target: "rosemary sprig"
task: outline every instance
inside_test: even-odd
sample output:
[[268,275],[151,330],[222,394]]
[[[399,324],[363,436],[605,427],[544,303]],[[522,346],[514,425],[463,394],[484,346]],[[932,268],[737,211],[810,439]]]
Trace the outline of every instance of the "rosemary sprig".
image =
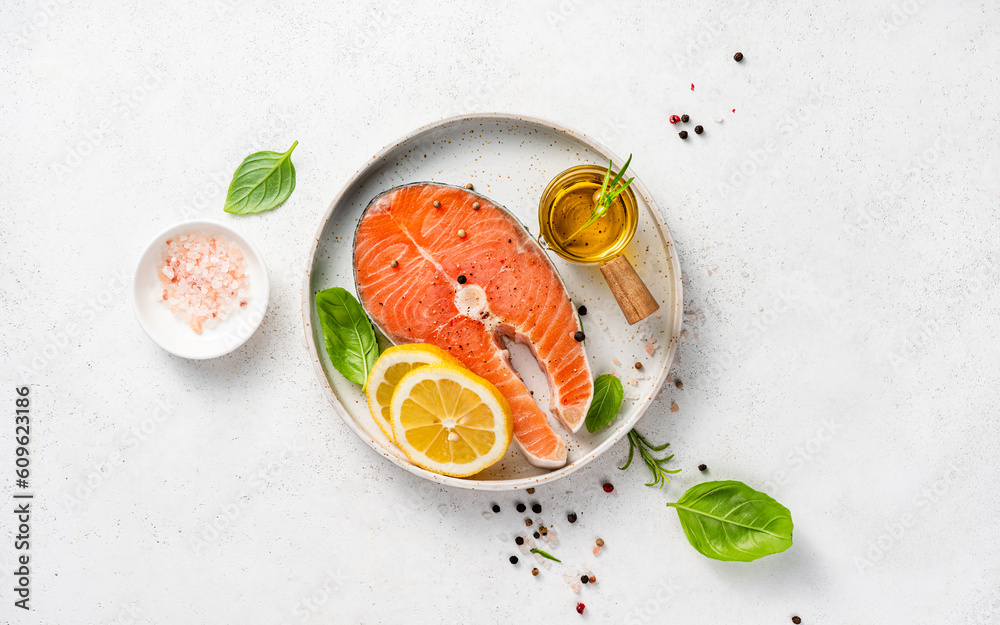
[[542,550],[536,548],[532,548],[529,552],[540,555],[545,558],[561,563],[561,561],[550,554]]
[[613,163],[610,159],[609,166],[603,180],[602,187],[592,213],[580,228],[563,242],[569,242],[594,223],[607,212],[611,205],[618,196],[627,189],[634,179],[634,177],[629,178],[624,184],[618,186],[631,161],[631,153],[624,165],[609,185]]
[[664,469],[662,465],[673,458],[674,454],[659,459],[654,456],[652,452],[660,452],[669,447],[669,442],[659,446],[653,446],[639,433],[633,429],[627,435],[630,446],[629,453],[626,463],[618,469],[626,471],[632,462],[635,450],[638,449],[641,458],[653,475],[653,481],[644,485],[649,486],[656,486],[660,488],[671,480],[666,475],[679,473],[682,469],[672,470]]

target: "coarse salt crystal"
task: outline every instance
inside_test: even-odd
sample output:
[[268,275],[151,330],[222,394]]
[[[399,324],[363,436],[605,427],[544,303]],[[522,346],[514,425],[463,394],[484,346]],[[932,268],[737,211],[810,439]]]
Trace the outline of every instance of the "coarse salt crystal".
[[[193,331],[200,333],[203,327],[213,327],[238,307],[246,306],[245,297],[248,288],[242,251],[224,237],[209,236],[201,232],[192,232],[167,242],[162,257],[159,275],[164,288],[164,300],[174,314],[190,326]],[[223,265],[218,262],[219,257],[228,257],[232,262]],[[243,301],[238,302],[231,294],[238,290]]]

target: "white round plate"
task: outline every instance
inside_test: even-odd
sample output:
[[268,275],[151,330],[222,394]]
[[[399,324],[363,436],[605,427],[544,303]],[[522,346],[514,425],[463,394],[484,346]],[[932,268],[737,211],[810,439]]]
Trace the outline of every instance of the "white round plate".
[[[376,195],[393,187],[412,182],[429,181],[462,185],[472,183],[476,191],[512,212],[537,237],[538,233],[537,205],[544,188],[554,176],[572,166],[585,163],[607,166],[609,158],[619,165],[625,162],[590,137],[544,120],[504,114],[476,114],[445,119],[419,129],[379,152],[342,189],[323,217],[312,246],[309,268],[303,291],[303,315],[306,339],[318,373],[334,406],[350,428],[388,460],[410,472],[441,484],[479,490],[514,490],[551,482],[584,466],[609,448],[632,428],[660,390],[673,359],[681,325],[682,297],[679,267],[667,227],[638,176],[632,184],[639,204],[640,221],[635,237],[624,253],[662,306],[657,314],[629,327],[597,266],[575,265],[549,253],[575,304],[587,306],[588,314],[583,319],[587,340],[586,348],[594,374],[615,373],[625,385],[625,401],[617,420],[610,427],[591,435],[584,428],[572,435],[551,418],[551,423],[568,443],[568,465],[553,471],[530,466],[513,443],[502,461],[469,479],[437,475],[411,464],[377,427],[369,413],[362,389],[339,374],[328,360],[314,304],[315,293],[336,285],[356,292],[352,262],[353,238],[361,213]],[[543,411],[548,411],[548,390],[545,378],[525,346],[509,345],[513,363]],[[641,361],[641,372],[633,366]]]
[[[177,224],[163,231],[151,240],[140,257],[134,274],[133,287],[133,307],[139,323],[148,336],[161,347],[172,354],[189,359],[211,359],[231,352],[245,343],[260,325],[268,304],[269,294],[269,279],[263,257],[255,246],[233,229],[221,223],[208,220],[192,220]],[[204,328],[201,334],[195,333],[187,324],[176,317],[162,301],[162,286],[157,273],[167,239],[192,231],[198,231],[213,235],[222,235],[241,248],[245,258],[249,292],[246,306],[212,328]]]

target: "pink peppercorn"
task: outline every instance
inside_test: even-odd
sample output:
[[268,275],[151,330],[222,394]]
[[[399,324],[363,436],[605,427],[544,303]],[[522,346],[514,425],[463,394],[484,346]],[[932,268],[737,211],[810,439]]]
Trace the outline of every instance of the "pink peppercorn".
[[669,120],[671,124],[676,124],[680,122],[681,120],[679,116],[677,115],[671,115],[669,119]]
[[604,492],[609,493],[610,493],[614,490],[614,486],[610,483],[605,483],[604,482],[603,487]]
[[585,609],[585,604],[581,602],[579,603],[578,603],[576,607],[576,611],[580,614],[583,614]]

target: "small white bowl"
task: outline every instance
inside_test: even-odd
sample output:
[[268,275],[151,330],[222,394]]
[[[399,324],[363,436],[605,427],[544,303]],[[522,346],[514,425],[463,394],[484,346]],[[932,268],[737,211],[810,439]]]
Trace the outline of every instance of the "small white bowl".
[[[254,245],[230,227],[211,220],[193,220],[177,224],[159,233],[147,246],[140,257],[134,274],[133,287],[133,307],[140,326],[153,341],[170,353],[188,359],[210,359],[232,352],[246,342],[258,328],[265,314],[269,298],[269,279],[262,255]],[[168,239],[193,231],[222,235],[241,248],[245,257],[249,292],[246,306],[212,328],[205,328],[201,334],[194,333],[189,326],[174,315],[162,300],[163,287],[157,274],[163,247]]]

